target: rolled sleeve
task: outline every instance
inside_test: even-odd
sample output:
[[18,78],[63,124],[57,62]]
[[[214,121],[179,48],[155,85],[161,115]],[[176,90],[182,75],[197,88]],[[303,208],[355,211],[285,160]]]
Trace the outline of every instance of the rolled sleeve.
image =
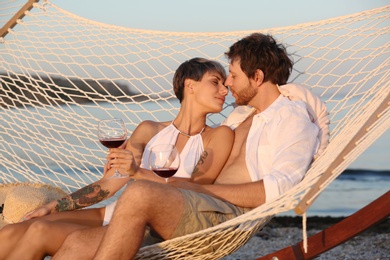
[[270,202],[290,189],[301,181],[310,165],[317,150],[319,145],[319,141],[317,137],[318,131],[318,127],[313,123],[309,119],[304,105],[299,104],[294,106],[286,106],[280,109],[274,116],[274,121],[269,133],[271,142],[271,155],[268,167],[269,171],[263,175],[263,179],[265,191],[265,198],[266,202]]
[[[318,148],[319,142],[317,135],[319,130],[317,126],[311,122],[304,103],[299,101],[289,103],[281,107],[270,116],[269,120],[264,128],[263,136],[267,139],[259,142],[263,144],[268,143],[268,146],[260,146],[259,147],[257,162],[264,176],[262,176],[265,192],[265,201],[270,202],[284,193],[293,187],[301,181],[309,167]],[[267,149],[261,148],[267,147]]]
[[251,179],[254,181],[263,180],[265,194],[260,195],[265,197],[265,201],[270,202],[284,193],[302,180],[314,157],[319,145],[318,133],[319,129],[317,125],[311,122],[306,105],[303,101],[292,101],[281,95],[275,102],[264,111],[254,116],[252,122],[251,128],[248,134],[246,146],[246,162]]
[[269,202],[280,195],[279,186],[277,179],[272,175],[267,175],[265,176],[264,176],[263,180],[265,191],[265,196],[266,202]]

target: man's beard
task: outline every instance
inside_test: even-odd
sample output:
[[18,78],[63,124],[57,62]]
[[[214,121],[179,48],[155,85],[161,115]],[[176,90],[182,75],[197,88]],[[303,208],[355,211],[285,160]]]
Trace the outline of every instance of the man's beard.
[[239,105],[248,105],[251,100],[255,97],[257,93],[257,89],[252,87],[249,83],[248,86],[236,93],[236,104]]

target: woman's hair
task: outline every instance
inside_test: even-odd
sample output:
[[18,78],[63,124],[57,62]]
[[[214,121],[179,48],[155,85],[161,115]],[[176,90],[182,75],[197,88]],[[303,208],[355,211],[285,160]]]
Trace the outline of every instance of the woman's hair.
[[282,44],[278,44],[274,38],[270,35],[266,35],[259,33],[254,33],[234,43],[225,54],[230,62],[239,61],[242,71],[250,78],[254,78],[256,69],[260,69],[264,74],[264,81],[269,81],[275,84],[281,85],[286,84],[292,70],[293,64],[287,53],[286,49]]
[[210,72],[216,72],[222,77],[223,83],[226,79],[226,72],[223,66],[219,62],[210,60],[203,58],[199,58],[197,57],[186,61],[179,66],[174,75],[173,80],[173,88],[176,96],[179,100],[181,104],[184,96],[184,84],[186,79],[191,79],[196,81],[200,81],[203,77],[205,73]]

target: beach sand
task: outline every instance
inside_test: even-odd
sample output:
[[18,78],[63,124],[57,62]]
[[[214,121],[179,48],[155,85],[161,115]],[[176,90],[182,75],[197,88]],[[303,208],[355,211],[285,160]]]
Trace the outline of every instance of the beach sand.
[[[287,246],[295,244],[302,241],[302,217],[275,217],[245,245],[233,254],[223,258],[225,260],[239,260],[254,259],[268,254],[274,252]],[[317,259],[360,259],[364,260],[379,259],[390,259],[390,217],[385,220],[370,228],[342,244],[320,255]],[[308,217],[307,222],[307,231],[308,237],[315,234],[328,227],[344,218],[326,217]]]

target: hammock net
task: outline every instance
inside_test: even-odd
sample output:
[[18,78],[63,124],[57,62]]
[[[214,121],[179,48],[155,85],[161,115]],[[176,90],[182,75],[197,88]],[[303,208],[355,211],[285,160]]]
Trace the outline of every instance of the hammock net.
[[[217,60],[228,66],[224,53],[232,43],[254,31],[200,33],[141,30],[100,23],[82,18],[64,10],[47,1],[30,0],[29,2],[16,0],[3,3],[0,7],[0,125],[0,183],[7,183],[28,181],[50,184],[71,192],[99,179],[102,175],[106,150],[97,140],[97,121],[110,117],[121,117],[125,122],[130,134],[141,121],[148,120],[165,121],[172,120],[178,111],[179,104],[172,90],[172,79],[175,69],[183,62],[194,57],[203,57]],[[325,102],[329,112],[330,126],[330,143],[327,149],[312,165],[303,181],[284,195],[241,216],[218,226],[141,249],[137,257],[141,259],[180,259],[187,257],[194,259],[216,259],[236,251],[276,214],[294,209],[311,188],[312,194],[305,205],[309,205],[313,199],[355,159],[382,134],[389,129],[390,35],[390,5],[380,8],[338,18],[286,27],[256,30],[260,32],[272,34],[286,46],[295,63],[289,82],[296,82],[305,86]],[[233,99],[229,94],[222,113],[207,116],[207,125],[218,125],[232,110]]]

